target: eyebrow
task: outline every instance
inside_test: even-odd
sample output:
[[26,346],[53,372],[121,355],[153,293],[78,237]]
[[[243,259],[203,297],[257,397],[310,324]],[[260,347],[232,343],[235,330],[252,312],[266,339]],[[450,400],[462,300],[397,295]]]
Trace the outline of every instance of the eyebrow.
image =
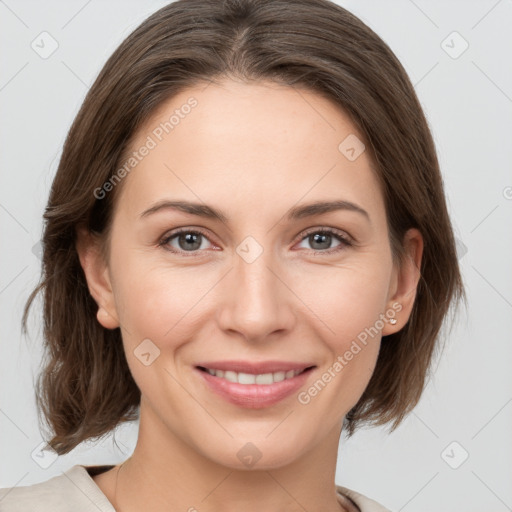
[[[285,215],[286,221],[296,220],[335,211],[342,210],[357,212],[371,222],[368,212],[356,204],[345,200],[335,200],[333,201],[319,201],[293,207]],[[140,218],[143,218],[162,210],[175,210],[205,218],[217,219],[224,223],[228,222],[228,217],[219,210],[205,204],[182,201],[161,200],[140,214]]]

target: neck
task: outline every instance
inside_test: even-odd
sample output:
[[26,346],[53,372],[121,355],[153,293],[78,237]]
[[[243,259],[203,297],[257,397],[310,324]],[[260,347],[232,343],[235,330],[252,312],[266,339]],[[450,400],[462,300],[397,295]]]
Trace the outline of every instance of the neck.
[[142,403],[137,445],[131,457],[125,461],[120,471],[116,472],[115,504],[117,512],[130,512],[143,509],[147,512],[201,511],[216,512],[237,512],[241,510],[248,512],[303,512],[307,510],[322,510],[330,512],[339,512],[345,508],[340,504],[335,487],[335,475],[340,428],[336,428],[313,450],[288,464],[261,469],[239,469],[221,465],[194,450],[179,437],[175,435],[155,417],[153,411]]

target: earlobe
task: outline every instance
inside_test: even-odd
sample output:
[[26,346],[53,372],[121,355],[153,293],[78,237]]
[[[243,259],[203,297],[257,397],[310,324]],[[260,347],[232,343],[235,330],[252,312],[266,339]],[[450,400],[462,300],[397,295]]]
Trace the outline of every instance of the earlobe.
[[[421,264],[423,252],[423,238],[420,232],[415,228],[411,228],[405,233],[403,243],[405,251],[404,260],[400,268],[395,271],[395,279],[396,284],[394,294],[388,299],[388,308],[393,309],[396,313],[394,317],[397,323],[388,322],[382,332],[383,336],[397,332],[403,328],[408,321],[414,305],[418,284],[421,277]],[[396,308],[399,303],[400,309]]]
[[85,275],[89,291],[93,298],[98,305],[97,318],[98,322],[104,327],[108,329],[113,329],[119,327],[119,321],[115,305],[115,299],[111,283],[110,275],[108,267],[101,253],[101,247],[99,238],[90,232],[84,227],[78,227],[76,231],[77,237],[75,246],[78,254],[81,265]]
[[104,327],[110,329],[114,329],[120,326],[117,317],[112,316],[103,306],[99,306],[97,313],[97,319],[100,324]]

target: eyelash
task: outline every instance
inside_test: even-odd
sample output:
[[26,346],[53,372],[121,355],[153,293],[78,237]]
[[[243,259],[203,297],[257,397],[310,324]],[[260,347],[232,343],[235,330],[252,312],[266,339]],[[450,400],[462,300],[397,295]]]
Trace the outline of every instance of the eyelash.
[[[330,249],[320,250],[310,249],[315,254],[333,254],[353,245],[353,240],[346,234],[333,228],[326,227],[322,228],[311,228],[302,234],[299,243],[312,234],[327,234],[332,235],[341,242],[338,246]],[[202,250],[188,251],[169,249],[166,246],[170,241],[182,233],[193,234],[198,234],[209,240],[207,234],[200,229],[179,228],[163,238],[159,241],[158,246],[172,253],[182,255],[185,257],[199,257]]]

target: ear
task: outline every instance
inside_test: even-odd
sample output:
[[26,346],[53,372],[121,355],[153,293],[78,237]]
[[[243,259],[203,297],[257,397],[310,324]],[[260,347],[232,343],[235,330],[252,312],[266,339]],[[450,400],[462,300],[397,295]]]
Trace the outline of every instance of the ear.
[[382,331],[383,336],[398,332],[407,322],[410,316],[414,303],[416,297],[417,287],[421,275],[420,271],[424,244],[422,235],[419,230],[415,228],[411,228],[405,233],[403,243],[405,251],[404,260],[400,268],[395,267],[393,271],[393,276],[387,308],[395,311],[396,324],[392,324],[387,322]]
[[99,323],[104,327],[108,329],[113,329],[119,327],[119,323],[108,266],[101,253],[101,248],[100,239],[89,231],[87,228],[80,226],[76,230],[76,248],[83,271],[85,275],[90,293],[98,305],[97,318]]

